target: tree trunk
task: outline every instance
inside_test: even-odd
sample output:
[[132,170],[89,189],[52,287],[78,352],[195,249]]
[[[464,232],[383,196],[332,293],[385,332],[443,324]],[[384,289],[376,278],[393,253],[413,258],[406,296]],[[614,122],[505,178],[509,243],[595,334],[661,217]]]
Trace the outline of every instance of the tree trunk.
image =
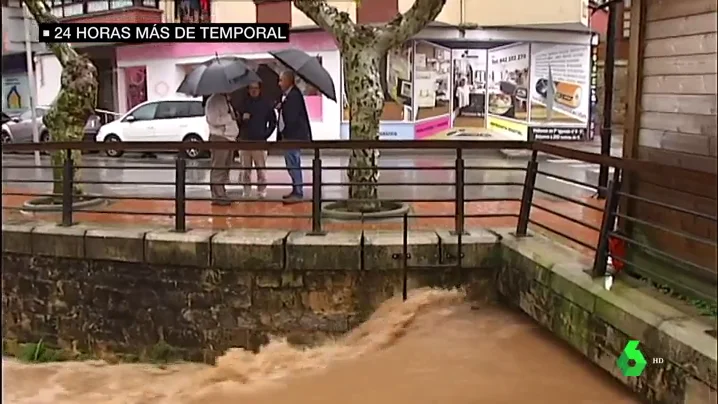
[[[351,39],[343,48],[343,65],[345,76],[345,86],[350,115],[350,139],[355,140],[379,140],[379,126],[384,104],[384,97],[380,80],[379,68],[382,55],[371,47],[370,42],[373,38],[360,38]],[[348,210],[358,212],[373,212],[381,209],[381,205],[378,199],[378,192],[379,170],[378,165],[379,151],[374,149],[357,150],[353,149],[351,155],[347,171],[349,181],[353,184],[349,186],[349,199],[347,203]]]
[[[81,55],[77,55],[67,60],[64,66],[61,77],[61,90],[50,110],[43,119],[53,142],[83,142],[85,125],[95,109],[98,89],[96,68],[89,59]],[[53,168],[53,175],[54,182],[53,193],[57,194],[62,193],[62,181],[64,172],[62,168]],[[53,166],[62,166],[68,156],[66,150],[53,151],[51,158]],[[81,151],[73,150],[70,154],[74,167],[78,167],[81,161]],[[82,188],[76,183],[78,170],[74,168],[73,172],[74,194],[82,194]]]
[[[96,68],[88,58],[77,53],[69,44],[64,43],[46,44],[58,59],[63,68],[61,79],[61,88],[55,101],[43,119],[45,125],[53,142],[63,142],[82,141],[84,136],[84,129],[88,120],[95,110],[98,90],[98,73]],[[38,23],[58,23],[57,19],[51,12],[43,0],[25,0],[28,10]],[[63,169],[59,167],[53,169],[53,194],[62,194]],[[54,151],[51,156],[52,166],[62,166],[68,156],[66,151]],[[79,167],[81,154],[79,151],[72,151],[69,156],[72,160],[75,167]],[[81,194],[82,190],[79,184],[74,184],[74,194]],[[76,182],[78,169],[74,168],[73,173],[73,183]]]
[[[411,8],[406,12],[398,15],[382,28],[354,23],[347,12],[340,11],[325,0],[293,0],[293,4],[321,28],[333,35],[339,43],[342,53],[346,94],[350,112],[350,139],[379,140],[379,124],[384,104],[384,96],[380,79],[380,61],[391,48],[401,45],[421,30],[441,12],[446,0],[416,0]],[[378,160],[379,154],[377,150],[352,150],[347,172],[349,181],[353,183],[349,188],[348,210],[356,212],[371,212],[381,210],[377,188],[379,177]],[[362,1],[354,0],[359,8]]]

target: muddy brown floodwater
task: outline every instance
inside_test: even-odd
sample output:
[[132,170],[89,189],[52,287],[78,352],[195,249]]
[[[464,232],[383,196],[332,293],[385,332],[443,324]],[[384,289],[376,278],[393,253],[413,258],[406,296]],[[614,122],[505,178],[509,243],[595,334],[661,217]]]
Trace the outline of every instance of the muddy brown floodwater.
[[266,404],[286,403],[295,404],[445,404],[494,404],[523,402],[542,403],[635,403],[639,402],[622,386],[526,318],[509,310],[488,306],[472,311],[459,292],[422,290],[413,292],[405,303],[396,298],[387,302],[365,323],[343,338],[314,349],[298,350],[281,341],[272,342],[257,355],[234,348],[218,359],[216,366],[193,364],[177,364],[164,369],[151,365],[109,365],[99,362],[75,362],[44,364],[22,364],[10,359],[3,359],[4,403],[15,404],[233,404],[239,403]]

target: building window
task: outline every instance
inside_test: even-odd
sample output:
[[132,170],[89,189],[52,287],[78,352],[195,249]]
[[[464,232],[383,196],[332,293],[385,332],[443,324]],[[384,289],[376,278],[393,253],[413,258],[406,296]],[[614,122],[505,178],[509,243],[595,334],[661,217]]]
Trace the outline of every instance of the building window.
[[2,7],[21,7],[21,3],[20,0],[2,0]]
[[46,0],[46,3],[51,9],[52,14],[59,18],[72,17],[90,13],[105,12],[109,10],[115,10],[133,7],[145,7],[158,9],[160,5],[160,0]]
[[631,25],[631,14],[630,10],[625,10],[623,14],[623,37],[626,38],[630,37]]
[[211,23],[211,0],[175,0],[175,19],[181,23]]

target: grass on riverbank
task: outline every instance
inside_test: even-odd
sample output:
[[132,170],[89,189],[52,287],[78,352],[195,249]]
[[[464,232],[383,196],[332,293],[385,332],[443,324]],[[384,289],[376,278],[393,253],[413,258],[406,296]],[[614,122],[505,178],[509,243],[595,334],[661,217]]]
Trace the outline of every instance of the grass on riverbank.
[[177,349],[162,341],[157,343],[141,355],[132,354],[108,353],[96,354],[86,353],[75,350],[62,349],[48,345],[42,339],[34,343],[19,343],[15,340],[3,338],[2,351],[3,356],[11,357],[26,363],[45,363],[71,361],[102,360],[112,364],[125,363],[145,363],[163,365],[182,361],[181,353]]

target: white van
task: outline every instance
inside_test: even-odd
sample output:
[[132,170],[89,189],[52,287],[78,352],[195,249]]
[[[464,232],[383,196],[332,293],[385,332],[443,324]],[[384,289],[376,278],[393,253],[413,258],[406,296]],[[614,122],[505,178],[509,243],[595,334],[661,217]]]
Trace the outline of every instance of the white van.
[[[207,142],[209,138],[209,128],[206,122],[204,108],[200,99],[181,97],[152,101],[147,101],[136,106],[120,118],[101,127],[96,137],[96,142]],[[185,153],[187,157],[192,159],[200,157],[202,153],[197,149],[187,149]],[[124,153],[119,150],[107,150],[106,154],[111,157],[119,157]]]

